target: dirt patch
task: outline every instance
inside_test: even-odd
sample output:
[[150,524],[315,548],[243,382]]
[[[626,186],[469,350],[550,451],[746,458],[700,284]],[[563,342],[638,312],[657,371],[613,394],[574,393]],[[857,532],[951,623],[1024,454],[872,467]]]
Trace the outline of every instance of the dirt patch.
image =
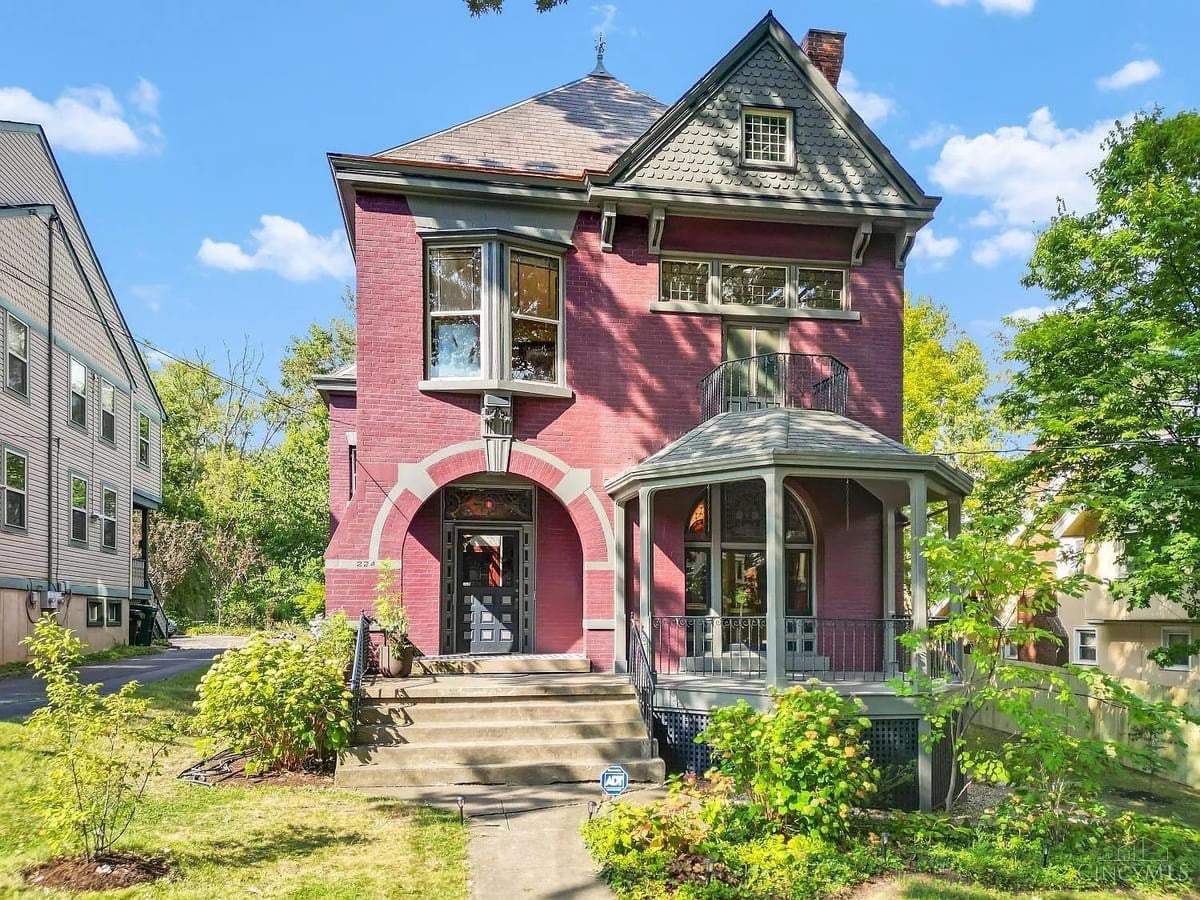
[[332,764],[326,769],[292,772],[286,771],[249,775],[246,771],[246,755],[225,751],[191,766],[179,775],[180,779],[212,787],[232,787],[251,788],[263,785],[291,787],[329,787],[333,784]]
[[166,858],[137,856],[133,854],[113,852],[101,855],[91,860],[80,857],[60,857],[28,867],[23,872],[26,882],[32,886],[73,891],[97,891],[119,889],[154,881],[164,877],[170,872]]

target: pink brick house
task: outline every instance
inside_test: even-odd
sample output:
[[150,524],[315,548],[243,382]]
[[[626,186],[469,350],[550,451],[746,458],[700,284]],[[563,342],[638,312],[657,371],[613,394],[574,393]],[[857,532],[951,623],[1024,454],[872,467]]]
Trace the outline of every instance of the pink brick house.
[[[370,607],[379,563],[393,565],[412,620],[412,638],[423,656],[550,654],[587,658],[593,671],[650,672],[663,709],[693,710],[798,678],[820,677],[874,696],[878,716],[913,719],[912,710],[883,683],[910,663],[895,634],[926,619],[924,560],[914,553],[908,601],[900,591],[901,528],[921,536],[931,509],[945,510],[955,528],[970,479],[937,458],[916,454],[900,444],[904,263],[919,229],[931,220],[939,198],[927,196],[837,91],[845,35],[813,30],[799,43],[769,14],[680,99],[669,107],[615,79],[604,69],[509,107],[371,156],[331,154],[330,161],[357,264],[359,356],[355,366],[319,379],[334,418],[330,443],[332,535],[326,557],[327,606],[354,614]],[[927,803],[931,775],[923,762],[919,780]]]

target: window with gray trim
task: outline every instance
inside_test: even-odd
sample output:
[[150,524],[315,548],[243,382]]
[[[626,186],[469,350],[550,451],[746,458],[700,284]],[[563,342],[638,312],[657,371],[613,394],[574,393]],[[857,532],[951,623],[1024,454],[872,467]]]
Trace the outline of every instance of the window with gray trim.
[[838,310],[844,307],[845,275],[844,270],[816,269],[797,266],[796,273],[796,307],[804,308]]
[[106,614],[105,619],[106,626],[120,626],[122,619],[122,601],[118,599],[108,599],[105,603]]
[[88,627],[103,627],[105,623],[105,616],[104,601],[99,598],[92,598],[88,597],[86,603],[86,623]]
[[101,522],[101,543],[104,548],[115,550],[117,545],[117,522],[118,500],[117,490],[107,487],[102,487]]
[[483,352],[483,321],[482,246],[466,247],[430,247],[427,251],[427,304],[429,341],[428,370],[430,378],[477,377],[482,374]]
[[150,464],[151,448],[151,419],[146,413],[139,413],[138,418],[139,446],[138,444],[138,461],[141,466],[149,468]]
[[829,311],[849,309],[847,269],[783,261],[681,258],[664,257],[660,260],[659,301],[665,303],[708,304],[711,300],[715,306],[820,310]]
[[664,259],[660,264],[660,296],[663,301],[704,303],[708,302],[708,287],[710,276],[710,263],[706,260],[676,260]]
[[7,313],[5,335],[5,348],[6,368],[5,383],[8,389],[24,397],[29,397],[28,368],[29,346],[27,324],[11,313]]
[[87,428],[87,368],[72,356],[69,361],[69,399],[70,405],[69,414],[70,420],[73,424],[83,428]]
[[511,345],[510,368],[512,378],[516,380],[554,383],[558,381],[558,352],[560,317],[560,262],[554,257],[514,249],[509,251],[509,301],[511,317],[510,341]]
[[793,116],[791,110],[744,110],[742,120],[742,149],[743,161],[753,163],[764,163],[774,165],[785,165],[791,163],[791,126]]
[[86,478],[76,475],[70,475],[70,542],[87,545],[88,539],[88,523],[89,511],[88,500],[89,484]]
[[115,408],[115,387],[105,379],[101,379],[100,384],[100,438],[111,444],[115,444],[116,421]]
[[3,472],[4,516],[4,525],[10,528],[27,529],[27,520],[28,458],[26,454],[13,448],[4,447],[2,464]]

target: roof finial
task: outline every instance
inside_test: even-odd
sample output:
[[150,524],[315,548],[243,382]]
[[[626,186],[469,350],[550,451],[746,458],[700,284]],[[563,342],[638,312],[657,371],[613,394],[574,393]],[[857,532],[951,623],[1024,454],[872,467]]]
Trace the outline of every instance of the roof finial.
[[603,32],[599,32],[595,46],[596,54],[596,65],[590,74],[591,76],[604,77],[612,77],[605,67],[603,61],[606,45]]

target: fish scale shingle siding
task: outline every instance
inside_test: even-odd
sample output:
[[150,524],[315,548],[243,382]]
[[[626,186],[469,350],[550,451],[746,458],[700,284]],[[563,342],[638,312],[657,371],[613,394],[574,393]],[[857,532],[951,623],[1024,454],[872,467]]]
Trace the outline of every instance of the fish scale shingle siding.
[[[805,198],[848,202],[899,203],[903,200],[886,175],[816,96],[812,89],[772,45],[766,44],[758,49],[685,124],[629,176],[626,183],[635,186],[690,190],[715,188],[737,192],[782,194]],[[741,110],[742,106],[784,106],[794,110],[795,169],[747,168],[740,163]]]

